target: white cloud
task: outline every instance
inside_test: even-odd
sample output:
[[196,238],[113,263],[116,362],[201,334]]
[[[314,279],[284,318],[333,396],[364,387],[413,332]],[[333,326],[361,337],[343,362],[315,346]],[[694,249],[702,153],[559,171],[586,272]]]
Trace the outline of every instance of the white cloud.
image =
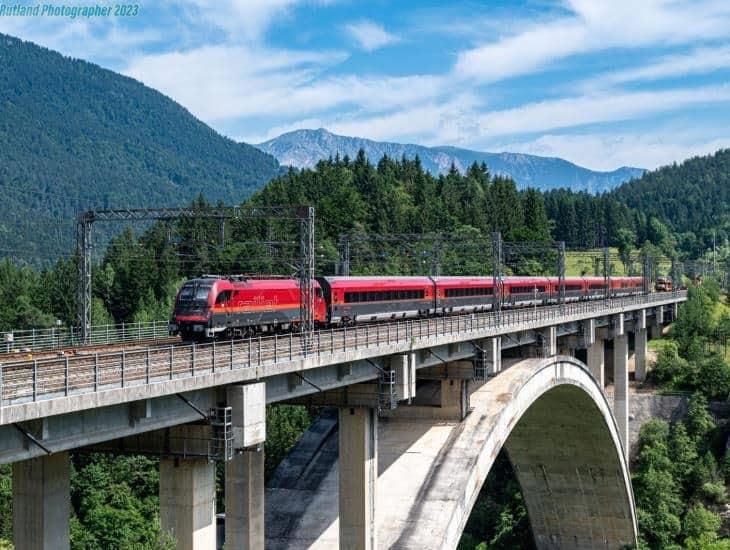
[[[547,132],[558,129],[598,123],[640,118],[656,113],[684,108],[699,104],[730,102],[730,85],[652,92],[637,92],[577,97],[532,103],[511,109],[482,113],[479,99],[469,94],[458,95],[445,102],[432,101],[379,114],[355,116],[339,116],[333,115],[301,120],[272,129],[266,139],[297,128],[323,126],[336,133],[379,140],[412,141],[426,145],[454,144],[484,150],[484,144],[513,135]],[[629,156],[630,146],[621,149],[620,154],[601,156],[594,140],[592,156],[578,155],[569,158],[580,164],[590,163],[590,167],[608,169],[613,168],[620,157],[627,160],[622,163],[652,167],[672,159],[666,155],[672,151],[707,151],[709,146],[694,146],[708,141],[696,136],[685,145],[670,147],[660,142],[652,147],[647,141]],[[544,142],[538,137],[517,144],[533,143],[538,148],[555,141]],[[547,150],[540,151],[534,150],[534,154],[554,154]],[[611,144],[610,140],[604,139],[603,144]],[[571,149],[577,150],[577,140]]]
[[276,18],[285,17],[289,9],[303,0],[184,0],[182,6],[191,11],[191,18],[206,21],[227,32],[229,36],[238,41],[243,40],[251,42],[259,40]]
[[371,112],[381,112],[396,108],[406,108],[413,103],[434,100],[448,91],[444,80],[438,77],[416,75],[397,77],[344,75],[325,77],[321,75],[324,70],[345,60],[347,56],[341,52],[313,52],[298,50],[279,50],[242,46],[208,46],[188,51],[143,56],[135,60],[125,73],[169,95],[179,101],[200,118],[209,122],[234,118],[262,116],[302,116],[343,107]]
[[616,0],[612,2],[600,2],[593,0],[569,0],[565,3],[572,13],[531,27],[526,30],[502,37],[493,42],[485,43],[459,53],[455,67],[455,74],[485,82],[493,82],[514,76],[545,71],[554,61],[572,56],[615,48],[638,48],[653,44],[683,44],[697,40],[726,37],[730,18],[730,4],[711,0],[696,1],[680,0]]
[[371,139],[412,142],[425,145],[431,145],[456,142],[463,133],[462,125],[467,124],[473,111],[473,97],[466,96],[456,96],[448,101],[420,103],[381,115],[354,117],[341,117],[329,123],[325,126],[336,134],[367,137]]
[[398,37],[390,33],[381,25],[367,20],[358,22],[349,24],[345,27],[348,32],[357,42],[363,50],[370,52],[400,41]]
[[730,132],[725,137],[708,139],[696,135],[686,136],[679,133],[666,132],[646,134],[624,134],[619,132],[611,135],[587,133],[560,135],[548,134],[527,142],[503,142],[498,145],[496,149],[537,155],[559,157],[592,169],[609,171],[621,166],[632,166],[652,169],[694,156],[711,154],[719,149],[730,147]]
[[474,128],[467,130],[468,126],[473,126],[473,116],[479,100],[468,93],[454,95],[450,100],[442,102],[438,101],[416,102],[408,106],[378,114],[359,114],[351,112],[339,113],[326,113],[319,117],[296,119],[290,122],[271,127],[265,134],[249,134],[241,136],[244,141],[256,143],[268,140],[290,131],[305,128],[318,128],[323,127],[336,134],[386,141],[410,142],[425,145],[442,145],[446,143],[458,143],[463,135],[474,135]]
[[495,136],[548,131],[555,129],[591,124],[641,118],[653,114],[675,110],[694,105],[730,102],[730,85],[718,85],[657,91],[623,92],[573,97],[529,103],[514,108],[482,114],[478,119],[481,136]]
[[78,18],[73,20],[36,17],[2,17],[0,21],[0,31],[44,46],[71,57],[92,61],[113,68],[118,68],[127,62],[129,53],[137,51],[147,45],[161,41],[165,36],[165,30],[153,28],[133,29],[124,28],[117,18],[107,19],[84,19]]
[[675,78],[688,75],[706,73],[730,67],[730,46],[725,45],[720,47],[696,49],[688,53],[666,56],[653,63],[638,67],[619,71],[610,72],[588,80],[583,86],[589,88],[607,87],[630,82],[651,81],[668,78]]

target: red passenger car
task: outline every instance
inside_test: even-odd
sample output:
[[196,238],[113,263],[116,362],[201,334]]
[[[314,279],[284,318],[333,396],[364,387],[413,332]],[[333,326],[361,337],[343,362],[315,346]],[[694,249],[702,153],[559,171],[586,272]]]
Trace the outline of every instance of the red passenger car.
[[326,277],[318,278],[328,307],[327,321],[333,325],[420,317],[433,312],[434,302],[434,283],[429,277],[375,277]]
[[494,281],[492,277],[452,277],[447,276],[430,278],[435,285],[435,312],[442,314],[479,312],[492,309],[494,302]]
[[610,281],[611,291],[611,296],[627,296],[637,294],[643,291],[643,277],[629,277],[623,276],[621,277],[612,277]]
[[558,282],[557,278],[539,277],[531,277],[515,276],[503,278],[503,305],[517,307],[517,306],[536,305],[547,303],[557,296],[556,286]]

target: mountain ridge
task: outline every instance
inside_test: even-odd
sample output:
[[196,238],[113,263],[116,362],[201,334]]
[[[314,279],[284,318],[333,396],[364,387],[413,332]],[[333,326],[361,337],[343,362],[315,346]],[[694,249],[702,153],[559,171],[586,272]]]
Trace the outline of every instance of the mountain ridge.
[[8,256],[35,263],[68,252],[73,241],[75,219],[79,211],[95,208],[114,208],[184,206],[201,194],[210,202],[240,203],[282,170],[273,157],[247,144],[236,142],[219,134],[169,97],[129,77],[11,36],[0,33],[0,144],[0,187],[6,199],[0,203],[0,246]]
[[254,146],[272,155],[284,166],[292,166],[296,168],[313,168],[317,161],[339,154],[354,157],[359,149],[363,149],[372,162],[377,162],[384,154],[394,158],[414,158],[418,156],[425,169],[435,175],[446,173],[452,164],[463,173],[473,162],[484,162],[492,172],[512,177],[520,188],[533,187],[543,190],[567,187],[574,191],[583,191],[598,193],[609,191],[621,184],[644,174],[647,170],[631,167],[621,167],[609,172],[593,171],[557,157],[549,157],[507,152],[495,153],[475,151],[451,146],[440,146],[428,147],[419,145],[377,141],[358,137],[341,136],[320,128],[294,130]]

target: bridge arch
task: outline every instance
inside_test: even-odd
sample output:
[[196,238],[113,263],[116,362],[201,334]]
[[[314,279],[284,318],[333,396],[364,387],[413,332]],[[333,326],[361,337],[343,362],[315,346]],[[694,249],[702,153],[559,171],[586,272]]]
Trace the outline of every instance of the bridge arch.
[[[472,412],[460,423],[414,415],[415,410],[403,407],[403,414],[380,421],[378,433],[378,470],[376,516],[378,548],[399,549],[455,549],[481,488],[501,448],[505,448],[522,487],[537,548],[596,548],[617,549],[636,543],[637,525],[629,474],[616,425],[603,392],[582,363],[571,357],[558,356],[544,359],[525,359],[514,363],[471,393]],[[267,489],[267,548],[338,548],[336,462],[331,444],[318,443],[322,456],[310,459],[296,482]],[[276,533],[268,530],[275,524],[288,526]],[[282,514],[282,507],[296,512]],[[311,477],[317,471],[322,479]]]
[[[455,506],[444,530],[441,548],[455,548],[481,488],[499,451],[504,447],[517,475],[527,507],[537,548],[619,548],[636,543],[637,525],[629,472],[613,415],[602,391],[583,363],[571,357],[558,356],[552,358],[523,360],[502,373],[472,396],[473,413],[481,419],[494,418],[483,431],[483,444],[476,454],[461,490],[462,501]],[[444,448],[446,461],[450,451]],[[397,545],[406,542],[401,536]]]

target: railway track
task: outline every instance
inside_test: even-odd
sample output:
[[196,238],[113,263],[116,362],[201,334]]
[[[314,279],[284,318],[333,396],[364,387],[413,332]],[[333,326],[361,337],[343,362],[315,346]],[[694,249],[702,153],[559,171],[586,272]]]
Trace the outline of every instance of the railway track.
[[181,342],[180,337],[170,337],[162,338],[153,338],[115,343],[105,344],[95,344],[76,346],[70,346],[51,349],[42,349],[38,350],[26,349],[16,350],[12,352],[0,353],[0,364],[5,364],[17,362],[37,360],[70,356],[76,356],[101,352],[112,351],[120,349],[132,349],[136,347],[145,347],[157,345],[168,345]]
[[[158,342],[153,346],[119,346],[119,350],[111,351],[106,346],[104,352],[85,351],[79,354],[2,363],[2,402],[22,402],[103,390],[109,388],[130,386],[232,369],[263,366],[303,356],[304,347],[302,335],[293,333],[271,337],[194,344],[177,341],[165,345]],[[310,354],[356,348],[363,345],[392,342],[406,338],[406,325],[402,325],[395,329],[388,325],[374,325],[344,330],[317,332],[310,346]]]
[[[143,384],[212,373],[223,370],[264,367],[278,363],[299,359],[307,355],[325,355],[394,343],[430,339],[434,336],[479,330],[529,322],[560,321],[565,315],[584,314],[598,314],[611,308],[602,301],[573,303],[560,306],[507,310],[498,314],[492,312],[363,325],[354,327],[316,331],[305,351],[303,336],[296,333],[199,344],[184,343],[178,340],[163,344],[155,340],[153,345],[145,346],[140,342],[106,345],[102,349],[82,348],[66,354],[3,362],[0,366],[0,405],[13,404]],[[658,299],[643,297],[612,299],[612,307],[641,304],[649,306]]]

